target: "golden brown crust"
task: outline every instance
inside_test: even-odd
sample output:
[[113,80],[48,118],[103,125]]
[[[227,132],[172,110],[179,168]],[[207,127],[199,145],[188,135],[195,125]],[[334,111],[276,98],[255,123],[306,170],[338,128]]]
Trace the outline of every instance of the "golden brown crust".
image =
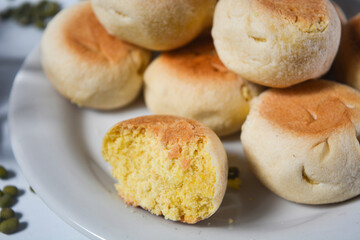
[[333,82],[322,80],[313,80],[297,85],[287,89],[271,89],[265,93],[260,106],[260,114],[267,120],[283,129],[291,131],[299,135],[307,135],[322,134],[326,135],[334,131],[338,128],[352,126],[355,119],[360,119],[360,94],[354,90],[344,85]]
[[88,2],[80,5],[77,10],[77,14],[72,14],[71,17],[66,20],[69,24],[63,24],[63,28],[61,31],[67,46],[79,56],[88,62],[94,62],[115,63],[127,56],[128,52],[133,46],[114,37],[109,35],[97,19],[92,9],[91,4]]
[[149,131],[161,139],[161,141],[165,146],[187,143],[199,139],[205,136],[209,133],[210,129],[201,124],[196,121],[180,117],[175,116],[157,115],[153,115],[149,116],[144,116],[128,120],[118,123],[115,127],[121,128],[138,129],[145,129]]
[[327,27],[330,21],[329,16],[329,2],[326,0],[296,0],[298,1],[290,0],[256,0],[256,2],[273,14],[275,14],[285,20],[298,26],[301,31],[307,32],[324,31]]
[[215,82],[234,81],[238,82],[238,76],[226,68],[219,58],[217,54],[211,37],[203,37],[178,50],[163,53],[158,60],[171,71],[176,71],[176,74],[183,76],[184,81],[208,82],[210,81]]

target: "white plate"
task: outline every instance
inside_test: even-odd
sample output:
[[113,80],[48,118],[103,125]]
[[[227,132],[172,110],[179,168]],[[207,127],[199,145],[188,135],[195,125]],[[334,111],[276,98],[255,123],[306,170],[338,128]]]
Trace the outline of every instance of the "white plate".
[[[261,185],[249,170],[243,155],[238,133],[223,140],[229,159],[229,165],[239,167],[243,184],[240,190],[229,190],[226,194],[223,202],[217,213],[209,219],[194,225],[189,225],[165,220],[141,209],[126,206],[117,195],[114,186],[114,180],[110,174],[109,167],[102,159],[100,152],[102,137],[111,126],[122,120],[151,113],[145,108],[142,98],[129,107],[117,111],[107,112],[80,109],[63,98],[53,89],[43,72],[40,63],[39,50],[37,47],[29,56],[15,80],[11,96],[9,118],[12,144],[15,156],[26,178],[46,204],[57,214],[76,229],[93,239],[156,239],[160,240],[179,239],[220,239],[225,240],[248,239],[357,239],[360,235],[360,203],[358,198],[343,203],[323,206],[310,206],[292,203],[277,197]],[[233,223],[229,225],[229,219],[234,219]]]

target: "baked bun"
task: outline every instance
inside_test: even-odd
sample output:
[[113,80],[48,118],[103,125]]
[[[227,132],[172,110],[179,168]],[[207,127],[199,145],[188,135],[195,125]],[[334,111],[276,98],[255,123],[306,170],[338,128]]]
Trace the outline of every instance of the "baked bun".
[[256,176],[271,190],[278,195],[288,200],[300,203],[313,204],[323,204],[339,202],[357,196],[360,192],[360,147],[359,143],[360,129],[360,93],[353,89],[341,84],[324,80],[312,80],[286,89],[273,89],[263,92],[258,98],[254,99],[252,107],[242,129],[241,139],[246,157]]
[[253,96],[258,95],[261,88],[254,84],[248,82],[242,78],[228,70],[220,61],[215,51],[211,38],[203,38],[177,51],[163,53],[151,63],[144,75],[145,87],[145,101],[147,106],[153,113],[160,114],[166,114],[182,116],[202,122],[213,130],[220,136],[228,135],[239,130],[249,111],[249,103]]
[[337,79],[359,90],[360,90],[360,13],[348,21],[348,22],[343,28],[341,42],[335,64]]
[[342,9],[338,4],[333,1],[331,1],[334,6],[337,13],[339,17],[341,24],[341,25],[345,25],[347,23],[347,19],[346,15]]
[[216,7],[212,32],[216,49],[224,65],[234,72],[249,80],[265,86],[281,88],[287,87],[306,80],[319,77],[329,70],[334,59],[339,45],[341,29],[339,18],[333,5],[327,0],[224,0],[220,0]]
[[112,174],[118,181],[116,187],[119,194],[127,204],[141,207],[157,215],[162,215],[167,219],[189,223],[195,223],[211,216],[219,208],[226,189],[227,177],[227,159],[225,150],[219,139],[213,131],[198,122],[179,117],[154,115],[141,117],[121,122],[111,128],[104,138],[102,152],[105,160],[109,162],[112,168]]
[[109,33],[119,38],[143,47],[148,49],[161,51],[174,49],[182,46],[194,39],[202,32],[211,27],[214,10],[217,0],[203,0],[199,1],[195,0],[175,0],[171,1],[167,0],[157,0],[155,4],[154,1],[142,0],[91,0],[92,4],[97,17]]
[[89,2],[82,2],[62,11],[50,22],[44,33],[41,43],[41,58],[43,69],[51,82],[62,95],[78,105],[98,109],[112,109],[124,106],[135,99],[141,89],[143,78],[143,73],[151,58],[151,53],[148,51],[119,40],[109,35],[96,18]]

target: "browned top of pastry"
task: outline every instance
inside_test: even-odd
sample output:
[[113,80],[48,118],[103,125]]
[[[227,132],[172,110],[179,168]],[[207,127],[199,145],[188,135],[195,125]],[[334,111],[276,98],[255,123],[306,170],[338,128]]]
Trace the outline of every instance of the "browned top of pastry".
[[148,116],[144,116],[124,121],[117,124],[117,127],[122,127],[132,129],[145,129],[161,139],[163,144],[168,145],[187,143],[191,141],[199,139],[205,136],[209,133],[210,129],[200,123],[196,121],[180,117],[175,116],[157,115],[152,115]]
[[346,127],[354,127],[353,122],[360,120],[360,93],[350,87],[334,82],[323,80],[311,80],[304,83],[285,89],[272,89],[265,92],[260,107],[260,112],[261,116],[282,129],[289,130],[300,135],[326,134],[332,132],[339,128]]
[[327,27],[329,23],[329,8],[330,2],[326,0],[255,0],[259,7],[272,14],[298,26],[301,31],[308,32],[320,32],[324,31]]
[[165,71],[169,74],[175,75],[177,78],[190,83],[203,82],[219,83],[232,81],[235,82],[239,81],[239,76],[227,69],[219,58],[215,50],[211,37],[205,37],[199,39],[188,45],[180,49],[173,51],[165,52],[156,59],[156,64],[161,64],[163,71]]
[[76,52],[77,55],[89,62],[95,62],[116,63],[126,57],[131,49],[136,47],[118,39],[113,36],[109,35],[97,19],[89,2],[84,2],[73,8],[71,13],[69,12],[67,17],[62,25],[61,33],[64,38],[67,47]]

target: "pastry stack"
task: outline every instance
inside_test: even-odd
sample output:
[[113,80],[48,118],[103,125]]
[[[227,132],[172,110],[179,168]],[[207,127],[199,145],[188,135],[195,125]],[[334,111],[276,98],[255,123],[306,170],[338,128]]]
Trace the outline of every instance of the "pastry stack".
[[[42,40],[41,53],[43,68],[49,79],[60,93],[77,105],[100,110],[121,108],[133,102],[143,89],[145,104],[155,115],[141,117],[118,123],[105,135],[102,151],[105,159],[113,168],[112,174],[120,182],[115,186],[126,203],[146,209],[157,215],[163,215],[168,219],[192,223],[208,218],[218,210],[226,189],[227,161],[225,150],[219,138],[241,131],[241,140],[248,163],[261,182],[277,195],[294,202],[310,204],[324,204],[344,201],[360,194],[360,93],[349,86],[320,78],[330,70],[339,49],[336,65],[337,79],[359,89],[360,85],[357,55],[360,17],[356,17],[347,23],[346,17],[337,5],[328,0],[213,0],[195,1],[94,0],[80,3],[59,13],[47,27]],[[154,50],[156,57],[151,57]]]

